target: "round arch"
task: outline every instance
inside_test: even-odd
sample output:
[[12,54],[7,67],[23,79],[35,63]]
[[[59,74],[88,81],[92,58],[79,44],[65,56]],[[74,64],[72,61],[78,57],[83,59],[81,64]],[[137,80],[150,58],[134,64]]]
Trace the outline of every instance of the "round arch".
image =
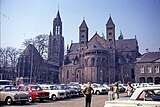
[[157,84],[160,84],[160,77],[156,77],[154,78],[155,82],[153,83]]
[[153,83],[153,78],[152,77],[148,77],[147,79],[147,83]]
[[140,83],[145,83],[145,77],[140,77],[139,79]]

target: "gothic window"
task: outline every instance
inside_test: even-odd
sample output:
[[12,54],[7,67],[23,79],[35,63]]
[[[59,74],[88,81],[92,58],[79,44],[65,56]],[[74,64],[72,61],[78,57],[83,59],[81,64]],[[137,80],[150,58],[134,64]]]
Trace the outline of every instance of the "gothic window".
[[76,74],[76,78],[78,79],[78,74]]
[[102,61],[102,66],[105,66],[106,62],[105,64],[105,58],[103,58]]
[[144,66],[141,66],[140,69],[140,73],[144,73]]
[[160,67],[159,66],[155,66],[155,72],[158,73],[160,72]]
[[95,58],[92,58],[91,61],[91,66],[94,66],[95,64]]
[[109,32],[109,35],[112,35],[112,32]]
[[88,66],[88,59],[85,59],[85,66]]
[[56,26],[56,32],[55,30],[56,35],[60,35],[60,26]]
[[69,79],[69,70],[67,70],[67,79]]

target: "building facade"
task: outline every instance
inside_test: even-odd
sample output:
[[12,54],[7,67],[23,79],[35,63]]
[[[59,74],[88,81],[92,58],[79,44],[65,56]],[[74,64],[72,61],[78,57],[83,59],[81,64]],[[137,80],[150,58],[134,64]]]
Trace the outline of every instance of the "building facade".
[[84,83],[89,81],[92,82],[102,83],[106,82],[108,83],[112,83],[116,81],[120,81],[124,83],[130,81],[134,82],[135,78],[134,71],[135,73],[134,66],[134,61],[136,61],[136,58],[140,56],[138,47],[138,43],[136,39],[136,37],[132,39],[123,39],[123,36],[121,32],[120,35],[116,41],[115,36],[115,25],[113,22],[111,17],[109,17],[109,18],[106,25],[106,38],[102,37],[96,32],[90,40],[88,38],[88,34],[89,30],[85,20],[83,20],[79,28],[79,42],[77,43],[71,43],[70,48],[68,45],[67,49],[67,53],[64,58],[63,64],[60,69],[60,80],[62,83],[71,82],[75,81],[76,82]]
[[150,83],[160,84],[160,52],[147,52],[143,54],[136,62],[135,68],[136,72],[135,74],[136,78],[136,82],[145,83],[145,82]]
[[58,11],[56,16],[53,21],[53,32],[50,31],[48,45],[48,58],[49,59],[45,60],[43,58],[37,50],[34,45],[30,44],[27,47],[20,56],[18,60],[17,67],[17,81],[22,81],[26,83],[59,83],[59,69],[63,62],[64,56],[64,38],[62,35],[62,23],[59,11]]

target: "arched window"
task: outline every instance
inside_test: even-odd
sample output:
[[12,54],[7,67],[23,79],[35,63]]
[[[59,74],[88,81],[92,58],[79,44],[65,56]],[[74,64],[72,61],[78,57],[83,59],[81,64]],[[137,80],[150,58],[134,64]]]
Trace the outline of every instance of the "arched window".
[[91,66],[94,66],[95,64],[95,58],[92,58],[91,61]]
[[69,79],[69,70],[67,70],[67,79]]
[[131,72],[131,78],[134,79],[135,77],[134,69],[132,67]]
[[145,78],[144,77],[140,77],[139,79],[140,83],[145,83]]

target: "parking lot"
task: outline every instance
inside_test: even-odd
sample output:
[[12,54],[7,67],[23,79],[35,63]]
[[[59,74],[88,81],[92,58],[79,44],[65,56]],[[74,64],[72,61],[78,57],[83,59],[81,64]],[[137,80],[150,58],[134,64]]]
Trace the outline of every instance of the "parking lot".
[[[41,102],[41,103],[37,101],[33,103],[26,103],[25,105],[19,104],[14,104],[10,106],[4,105],[1,106],[6,107],[18,107],[16,106],[31,107],[29,106],[34,107],[84,107],[84,97],[76,97],[78,98],[73,98],[67,99],[56,101],[47,101]],[[93,95],[92,100],[92,107],[103,107],[104,105],[105,100],[107,100],[107,95]]]
[[[31,107],[29,106],[34,107],[84,107],[84,99],[85,101],[84,97],[76,97],[78,98],[73,98],[67,99],[56,101],[49,101],[41,102],[41,103],[37,101],[38,102],[30,103],[26,103],[25,105],[19,104],[15,104],[8,106],[3,104],[2,106],[5,107],[18,107],[16,106]],[[107,99],[107,95],[93,95],[92,99],[92,103],[91,107],[103,107],[105,102]],[[122,96],[126,94],[124,94],[119,95]]]

